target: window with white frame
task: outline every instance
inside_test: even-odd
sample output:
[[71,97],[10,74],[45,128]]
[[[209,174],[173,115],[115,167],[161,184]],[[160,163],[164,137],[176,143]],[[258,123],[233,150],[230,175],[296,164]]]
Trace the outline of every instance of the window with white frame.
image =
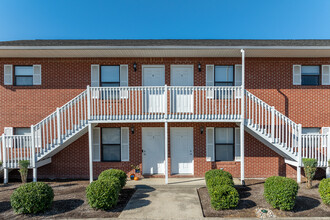
[[304,127],[306,128],[302,128],[302,134],[320,134],[321,128],[317,127]]
[[101,66],[101,78],[100,76],[101,82],[101,86],[104,87],[119,87],[120,85],[120,66]]
[[304,85],[320,85],[320,66],[301,66],[301,84]]
[[15,127],[14,130],[14,135],[31,135],[31,128],[27,127]]
[[215,128],[215,160],[218,161],[233,161],[235,156],[235,146],[234,139],[235,141],[234,134],[234,128]]
[[16,86],[32,86],[33,84],[33,66],[15,66],[14,69],[14,81]]
[[121,161],[121,129],[119,128],[102,128],[101,130],[102,132],[101,137],[102,157],[102,161],[116,162]]
[[215,73],[214,80],[214,85],[217,86],[233,86],[234,84],[234,67],[232,66],[215,66],[215,68],[214,75]]

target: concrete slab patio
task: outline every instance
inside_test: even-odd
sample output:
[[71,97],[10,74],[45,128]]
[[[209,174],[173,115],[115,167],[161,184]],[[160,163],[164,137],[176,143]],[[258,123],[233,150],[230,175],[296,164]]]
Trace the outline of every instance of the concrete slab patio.
[[[130,200],[121,214],[118,218],[127,219],[131,218],[138,219],[202,219],[203,217],[201,206],[197,192],[197,188],[205,186],[205,182],[204,178],[169,178],[169,182],[166,186],[164,178],[146,178],[138,181],[127,181],[127,187],[135,187],[137,190]],[[239,184],[239,180],[234,180],[235,184]]]

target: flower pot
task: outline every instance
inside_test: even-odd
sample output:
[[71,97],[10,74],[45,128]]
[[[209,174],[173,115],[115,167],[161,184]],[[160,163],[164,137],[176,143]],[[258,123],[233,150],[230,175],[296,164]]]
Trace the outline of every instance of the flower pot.
[[135,169],[135,173],[140,173],[140,169]]
[[135,176],[134,174],[131,174],[130,177],[131,180],[134,180]]

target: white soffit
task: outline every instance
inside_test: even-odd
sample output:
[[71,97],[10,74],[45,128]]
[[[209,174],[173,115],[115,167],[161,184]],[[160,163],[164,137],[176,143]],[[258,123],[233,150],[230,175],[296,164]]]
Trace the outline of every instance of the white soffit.
[[[237,48],[233,49],[219,49],[215,48],[205,49],[195,49],[191,48],[187,49],[176,49],[172,48],[168,49],[160,48],[162,49],[154,49],[150,48],[146,49],[130,49],[126,48],[122,49],[53,49],[6,49],[0,48],[0,57],[76,57],[241,57],[240,49]],[[330,48],[322,49],[271,49],[246,49],[246,57],[330,57]]]

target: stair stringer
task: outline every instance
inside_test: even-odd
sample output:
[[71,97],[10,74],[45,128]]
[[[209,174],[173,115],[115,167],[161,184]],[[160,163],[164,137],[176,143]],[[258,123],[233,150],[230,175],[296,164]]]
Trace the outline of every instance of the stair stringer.
[[288,152],[287,153],[284,149],[283,150],[281,145],[275,144],[271,142],[264,135],[260,134],[252,129],[248,126],[247,127],[246,123],[244,127],[247,132],[258,140],[265,145],[284,158],[292,161],[297,161],[297,156],[296,156],[293,154],[289,155]]
[[47,151],[41,154],[42,155],[37,155],[37,162],[39,162],[48,158],[50,158],[62,150],[66,147],[71,144],[82,136],[87,133],[88,129],[88,124],[86,123],[83,128],[79,129],[80,130],[76,132],[71,135],[62,143],[60,145],[56,144]]

